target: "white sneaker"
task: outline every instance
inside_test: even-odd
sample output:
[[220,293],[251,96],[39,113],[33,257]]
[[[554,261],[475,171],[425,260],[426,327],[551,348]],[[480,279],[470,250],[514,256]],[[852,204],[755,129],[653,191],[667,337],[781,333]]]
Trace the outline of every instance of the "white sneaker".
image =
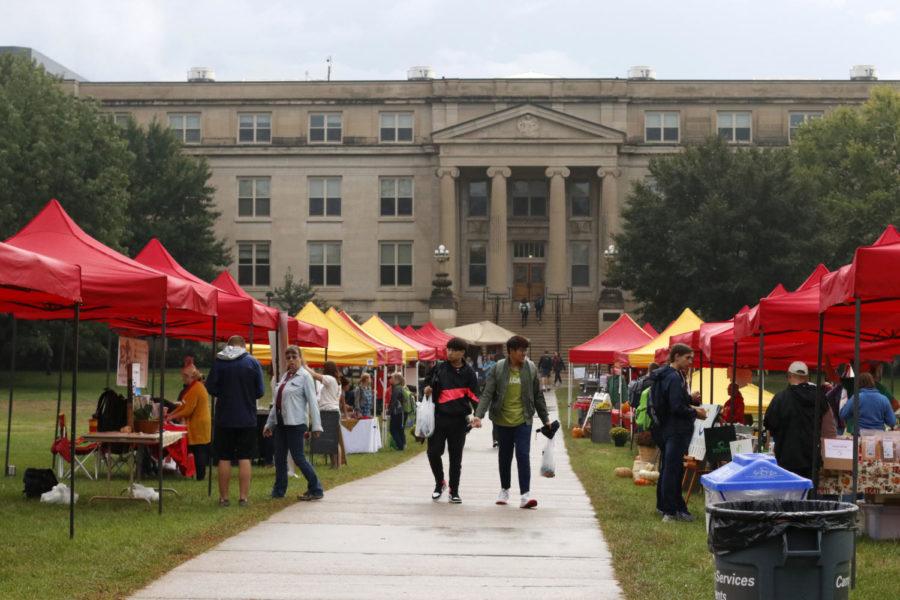
[[509,500],[509,489],[501,489],[498,495],[496,502],[497,505],[507,505]]
[[522,494],[520,501],[520,508],[527,509],[532,509],[537,507],[538,502],[534,499],[530,499],[529,494],[530,493]]

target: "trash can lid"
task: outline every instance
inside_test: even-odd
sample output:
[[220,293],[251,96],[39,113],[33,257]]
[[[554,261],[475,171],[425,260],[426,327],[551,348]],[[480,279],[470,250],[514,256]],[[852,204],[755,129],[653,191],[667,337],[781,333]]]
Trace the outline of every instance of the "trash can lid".
[[741,465],[745,465],[757,460],[765,460],[776,464],[776,459],[772,454],[752,453],[743,453],[733,455],[733,461]]
[[757,459],[744,464],[734,461],[708,474],[701,477],[701,483],[705,488],[715,491],[742,490],[803,490],[812,488],[812,481],[787,470],[766,459]]

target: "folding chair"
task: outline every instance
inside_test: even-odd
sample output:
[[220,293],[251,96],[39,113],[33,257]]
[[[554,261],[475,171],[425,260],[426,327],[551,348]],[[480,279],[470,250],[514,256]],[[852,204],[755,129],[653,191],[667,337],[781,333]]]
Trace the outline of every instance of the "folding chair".
[[[76,473],[80,470],[91,480],[97,479],[98,475],[97,452],[99,447],[99,443],[86,443],[82,437],[76,438],[75,453],[74,458],[71,454],[71,443],[68,437],[65,422],[65,415],[61,413],[58,416],[58,436],[50,448],[54,456],[54,464],[60,480],[70,476],[66,469],[66,463],[74,467]],[[88,468],[87,461],[93,457],[93,475]]]

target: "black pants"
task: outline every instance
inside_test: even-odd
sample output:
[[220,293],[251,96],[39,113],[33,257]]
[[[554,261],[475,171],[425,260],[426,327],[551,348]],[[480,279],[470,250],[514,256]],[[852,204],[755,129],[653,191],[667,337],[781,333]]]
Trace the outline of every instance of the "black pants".
[[427,454],[436,485],[445,480],[442,460],[445,444],[448,449],[450,465],[450,474],[449,485],[451,493],[458,492],[461,470],[462,455],[467,431],[467,421],[465,416],[448,416],[437,413],[435,417],[435,430],[433,434],[428,440]]
[[662,458],[663,465],[658,486],[660,490],[660,500],[662,504],[659,510],[668,515],[673,515],[680,512],[688,512],[687,506],[682,496],[683,458],[689,447],[693,432],[688,431],[684,432],[667,433],[662,436],[664,444]]
[[188,445],[189,452],[193,454],[195,462],[196,472],[196,480],[205,480],[206,468],[209,462],[209,444],[201,444],[199,445]]
[[398,414],[390,414],[390,430],[394,443],[398,450],[404,450],[405,448],[406,437],[404,427],[404,415],[402,412]]
[[555,371],[554,374],[554,384],[558,383],[562,383],[561,375],[561,371]]

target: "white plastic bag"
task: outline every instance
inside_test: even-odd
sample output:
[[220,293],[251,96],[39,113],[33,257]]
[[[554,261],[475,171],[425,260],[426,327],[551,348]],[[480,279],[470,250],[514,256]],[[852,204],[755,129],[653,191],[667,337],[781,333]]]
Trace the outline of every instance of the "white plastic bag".
[[[65,484],[59,483],[49,491],[41,495],[40,502],[44,503],[69,505],[70,499],[70,490]],[[76,492],[73,497],[76,504],[80,495]]]
[[159,493],[155,489],[146,487],[138,483],[132,483],[132,495],[136,498],[146,499],[152,502],[157,502],[159,498]]
[[415,436],[419,438],[430,438],[434,432],[435,427],[434,404],[432,400],[423,400],[417,403],[416,410],[416,415]]
[[540,474],[544,477],[550,478],[555,477],[555,463],[554,442],[554,438],[547,438],[542,455],[542,461],[540,470]]

